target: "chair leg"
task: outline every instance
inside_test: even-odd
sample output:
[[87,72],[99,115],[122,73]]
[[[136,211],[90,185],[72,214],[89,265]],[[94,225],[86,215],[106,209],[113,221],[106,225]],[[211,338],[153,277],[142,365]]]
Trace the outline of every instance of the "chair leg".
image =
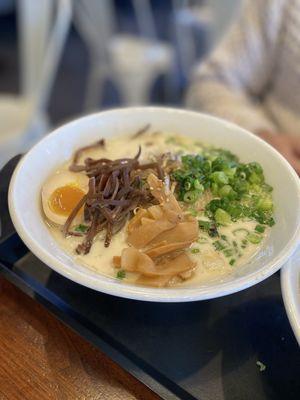
[[147,104],[149,101],[149,91],[155,79],[156,73],[151,71],[145,71],[137,73],[134,71],[125,71],[121,69],[120,71],[115,71],[114,77],[114,81],[116,82],[124,105],[131,106]]
[[100,108],[100,103],[103,97],[103,88],[105,80],[106,74],[104,70],[100,67],[95,64],[91,66],[87,79],[85,99],[84,104],[84,110],[87,111],[95,110]]
[[172,63],[169,68],[166,69],[163,76],[163,85],[165,100],[167,104],[177,104],[179,101],[179,93],[178,88],[179,86],[178,75],[175,69],[175,65],[176,64]]

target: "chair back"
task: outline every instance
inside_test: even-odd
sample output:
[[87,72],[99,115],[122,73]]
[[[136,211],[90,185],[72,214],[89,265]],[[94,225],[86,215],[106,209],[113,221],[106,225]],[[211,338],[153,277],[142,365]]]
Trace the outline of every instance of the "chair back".
[[76,0],[74,5],[75,21],[76,26],[79,32],[87,46],[91,56],[102,60],[101,62],[107,61],[106,44],[113,35],[115,31],[115,12],[113,2],[112,0]]
[[155,23],[153,14],[150,2],[150,0],[132,0],[133,7],[136,18],[138,29],[140,35],[145,38],[154,40],[157,39],[157,35]]
[[20,56],[21,90],[21,95],[35,102],[35,107],[39,110],[45,110],[50,96],[60,58],[70,25],[71,19],[71,0],[18,0],[18,27]]

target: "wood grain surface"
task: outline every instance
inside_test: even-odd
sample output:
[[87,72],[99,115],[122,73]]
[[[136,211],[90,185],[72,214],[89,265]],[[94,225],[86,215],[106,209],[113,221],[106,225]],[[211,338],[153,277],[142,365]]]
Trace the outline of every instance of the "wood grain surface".
[[0,400],[47,400],[51,399],[66,400],[88,400],[92,399],[115,400],[129,400],[133,399],[154,400],[160,399],[156,395],[94,347],[60,322],[56,318],[40,305],[16,288],[2,277],[0,277]]

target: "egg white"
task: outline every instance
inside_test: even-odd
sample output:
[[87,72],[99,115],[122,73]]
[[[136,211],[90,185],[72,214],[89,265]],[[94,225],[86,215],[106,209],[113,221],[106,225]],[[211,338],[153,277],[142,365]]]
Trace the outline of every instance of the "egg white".
[[[43,210],[47,218],[52,222],[58,225],[64,225],[67,219],[67,216],[57,214],[51,209],[49,205],[49,201],[51,196],[55,190],[61,187],[74,185],[81,189],[86,194],[88,190],[88,184],[89,178],[83,173],[76,173],[65,170],[61,170],[63,171],[58,171],[47,180],[43,186],[41,192],[42,204]],[[74,225],[76,225],[82,222],[82,215],[77,215],[73,221]]]

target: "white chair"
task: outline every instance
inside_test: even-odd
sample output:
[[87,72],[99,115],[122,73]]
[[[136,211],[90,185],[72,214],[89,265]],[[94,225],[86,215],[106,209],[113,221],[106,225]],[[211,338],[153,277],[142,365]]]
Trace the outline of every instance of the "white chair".
[[[70,0],[19,0],[17,4],[19,47],[20,51],[21,91],[20,95],[0,95],[0,168],[12,157],[18,153],[26,151],[48,131],[49,127],[46,109],[59,61],[71,21],[71,5]],[[55,11],[55,17],[52,24],[52,17]]]
[[155,26],[149,0],[133,0],[133,6],[140,35],[116,34],[115,22],[113,5],[111,0],[78,0],[75,4],[75,23],[88,48],[90,57],[90,70],[87,83],[86,104],[86,109],[97,109],[103,94],[103,85],[106,79],[111,80],[119,92],[123,104],[128,105],[144,104],[148,102],[151,89],[156,78],[161,74],[170,74],[174,60],[174,52],[172,46],[156,39]]

